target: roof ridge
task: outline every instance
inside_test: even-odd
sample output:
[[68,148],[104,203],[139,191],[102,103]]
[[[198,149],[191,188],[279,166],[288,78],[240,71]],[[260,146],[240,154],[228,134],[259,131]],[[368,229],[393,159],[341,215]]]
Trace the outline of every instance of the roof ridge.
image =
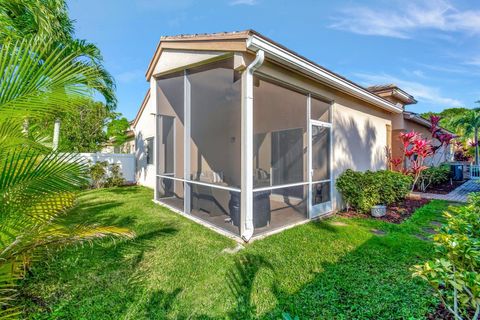
[[235,31],[228,31],[209,33],[204,33],[182,34],[165,36],[161,36],[159,40],[174,40],[191,38],[198,37],[203,37],[208,38],[212,37],[225,36],[249,35],[254,30],[248,29],[247,30]]

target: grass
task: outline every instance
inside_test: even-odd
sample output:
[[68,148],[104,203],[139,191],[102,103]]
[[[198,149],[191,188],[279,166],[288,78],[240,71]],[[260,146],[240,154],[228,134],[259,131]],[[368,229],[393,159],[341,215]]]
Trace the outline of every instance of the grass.
[[[421,319],[437,304],[425,283],[411,277],[410,267],[431,257],[433,244],[418,238],[432,221],[441,219],[441,214],[448,204],[441,201],[434,201],[417,211],[412,218],[400,225],[394,225],[371,219],[345,219],[339,217],[303,225],[252,243],[236,254],[223,253],[222,249],[235,247],[236,243],[153,203],[151,190],[139,186],[86,192],[82,194],[76,207],[68,218],[68,223],[91,221],[130,227],[138,234],[136,240],[116,242],[111,241],[53,252],[45,260],[36,262],[27,278],[22,284],[22,297],[28,317],[32,319],[244,319],[252,318],[279,319],[284,311],[303,319]],[[384,236],[373,235],[371,228],[386,231]]]

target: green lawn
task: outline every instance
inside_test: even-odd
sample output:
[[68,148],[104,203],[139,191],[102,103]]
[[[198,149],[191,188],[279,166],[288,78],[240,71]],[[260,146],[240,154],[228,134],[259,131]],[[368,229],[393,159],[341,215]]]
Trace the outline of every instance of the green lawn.
[[[68,249],[50,255],[45,261],[37,261],[22,286],[22,296],[27,306],[28,316],[33,319],[189,319],[255,318],[279,319],[284,311],[304,319],[420,319],[436,304],[427,286],[419,280],[411,278],[409,267],[432,256],[432,244],[417,237],[434,220],[439,220],[448,203],[435,201],[417,211],[410,220],[401,225],[393,225],[369,219],[351,219],[335,218],[303,225],[252,243],[236,254],[221,253],[223,249],[235,247],[236,243],[153,203],[151,190],[139,187],[130,187],[84,192],[69,219],[69,223],[92,221],[130,227],[138,234],[136,240],[104,243]],[[371,232],[372,228],[385,231],[387,235],[379,236]]]

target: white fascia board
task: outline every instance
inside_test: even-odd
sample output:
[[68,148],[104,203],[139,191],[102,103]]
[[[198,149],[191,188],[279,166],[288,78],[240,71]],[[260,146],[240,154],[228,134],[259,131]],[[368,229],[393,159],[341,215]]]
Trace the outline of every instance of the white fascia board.
[[269,42],[262,38],[252,34],[247,40],[247,48],[255,52],[262,49],[268,57],[272,59],[292,66],[296,69],[308,74],[331,86],[381,108],[394,113],[402,113],[402,109],[383,99],[344,80],[337,76],[322,69],[310,62],[305,60],[278,46]]
[[[403,92],[395,89],[393,95],[394,93],[394,96],[402,100],[403,101],[408,103],[408,102],[412,101],[412,97],[407,94],[406,94]],[[416,103],[417,102],[413,99],[415,102],[413,103]]]

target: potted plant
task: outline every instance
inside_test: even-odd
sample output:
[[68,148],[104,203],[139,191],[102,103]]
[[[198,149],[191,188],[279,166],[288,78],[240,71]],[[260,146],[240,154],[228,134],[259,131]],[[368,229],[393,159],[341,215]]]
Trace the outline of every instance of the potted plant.
[[387,207],[386,205],[373,205],[371,209],[371,214],[372,216],[377,218],[382,217],[386,215],[386,211]]

